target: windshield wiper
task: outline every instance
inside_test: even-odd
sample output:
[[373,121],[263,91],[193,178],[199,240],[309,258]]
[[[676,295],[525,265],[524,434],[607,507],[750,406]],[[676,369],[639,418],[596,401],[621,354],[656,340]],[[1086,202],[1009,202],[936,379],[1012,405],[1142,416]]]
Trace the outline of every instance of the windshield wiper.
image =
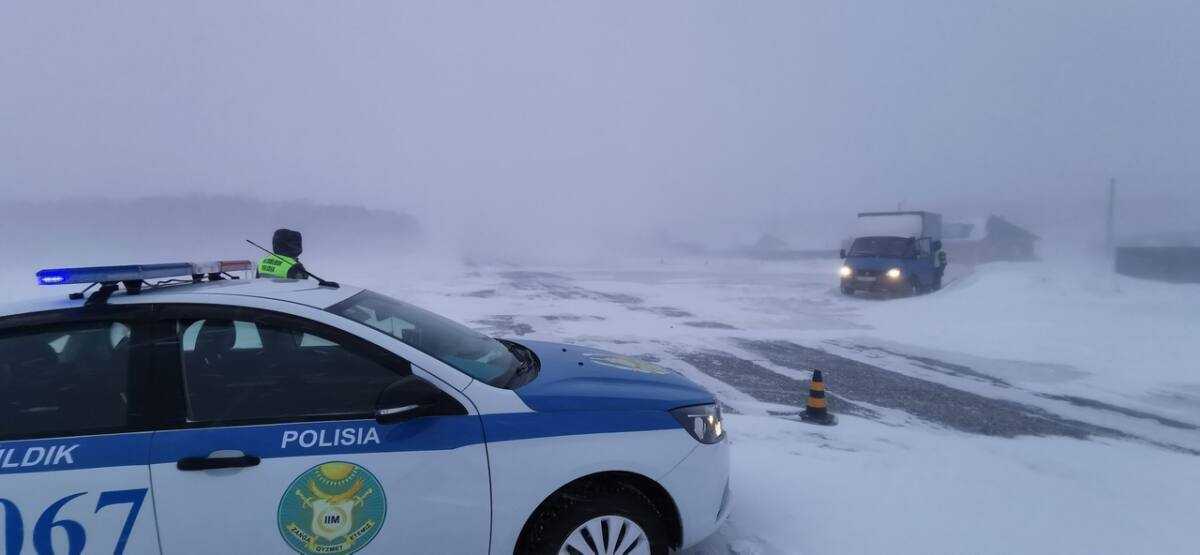
[[529,360],[519,360],[518,366],[514,370],[511,376],[505,381],[504,386],[506,388],[511,388],[514,384],[518,383],[520,379],[533,370],[533,362]]
[[528,381],[521,381],[522,378],[536,371],[538,367],[538,363],[536,355],[531,351],[524,347],[514,342],[500,339],[499,341],[504,344],[517,360],[518,364],[509,377],[505,379],[502,387],[511,388],[515,385],[522,385]]

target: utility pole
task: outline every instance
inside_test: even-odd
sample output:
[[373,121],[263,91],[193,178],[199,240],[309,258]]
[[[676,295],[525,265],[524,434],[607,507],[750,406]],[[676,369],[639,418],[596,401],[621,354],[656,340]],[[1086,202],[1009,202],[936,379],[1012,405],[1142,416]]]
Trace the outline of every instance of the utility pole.
[[784,232],[780,229],[781,213],[783,209],[782,188],[782,184],[776,181],[774,191],[774,198],[772,201],[773,206],[771,212],[771,219],[769,233],[777,237],[782,237]]
[[1109,256],[1115,255],[1115,206],[1116,182],[1115,178],[1110,178],[1108,186],[1106,230],[1106,246]]

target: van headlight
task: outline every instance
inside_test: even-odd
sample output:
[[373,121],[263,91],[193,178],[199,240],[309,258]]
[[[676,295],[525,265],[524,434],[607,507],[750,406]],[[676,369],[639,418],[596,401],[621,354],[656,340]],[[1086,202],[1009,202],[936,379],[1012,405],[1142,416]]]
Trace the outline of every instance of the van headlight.
[[898,268],[891,268],[886,272],[886,276],[890,279],[898,279],[902,276],[902,271]]
[[698,441],[705,444],[714,444],[724,439],[725,435],[720,407],[716,404],[709,404],[677,408],[670,411],[671,415]]
[[852,275],[853,271],[849,266],[844,266],[840,267],[839,273],[842,278],[847,278]]

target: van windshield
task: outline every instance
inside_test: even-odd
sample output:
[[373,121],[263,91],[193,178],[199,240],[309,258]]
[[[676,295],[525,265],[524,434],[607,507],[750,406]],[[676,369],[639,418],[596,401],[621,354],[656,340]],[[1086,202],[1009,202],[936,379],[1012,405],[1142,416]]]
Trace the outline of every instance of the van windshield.
[[909,258],[915,254],[915,240],[911,238],[897,237],[860,237],[854,241],[848,256],[895,258]]
[[522,367],[522,363],[502,342],[484,335],[456,322],[412,305],[371,291],[363,291],[329,308],[329,311],[388,334],[421,351],[475,378],[495,386],[501,386]]

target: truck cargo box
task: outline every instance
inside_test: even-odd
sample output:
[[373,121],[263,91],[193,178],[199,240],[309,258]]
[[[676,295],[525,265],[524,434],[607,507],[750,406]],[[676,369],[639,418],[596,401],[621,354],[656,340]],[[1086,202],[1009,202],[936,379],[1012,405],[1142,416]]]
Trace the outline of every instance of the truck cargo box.
[[859,213],[854,236],[859,237],[888,236],[895,237],[928,238],[935,240],[940,240],[942,236],[942,219],[940,214],[923,211],[900,211],[896,212],[869,212]]

